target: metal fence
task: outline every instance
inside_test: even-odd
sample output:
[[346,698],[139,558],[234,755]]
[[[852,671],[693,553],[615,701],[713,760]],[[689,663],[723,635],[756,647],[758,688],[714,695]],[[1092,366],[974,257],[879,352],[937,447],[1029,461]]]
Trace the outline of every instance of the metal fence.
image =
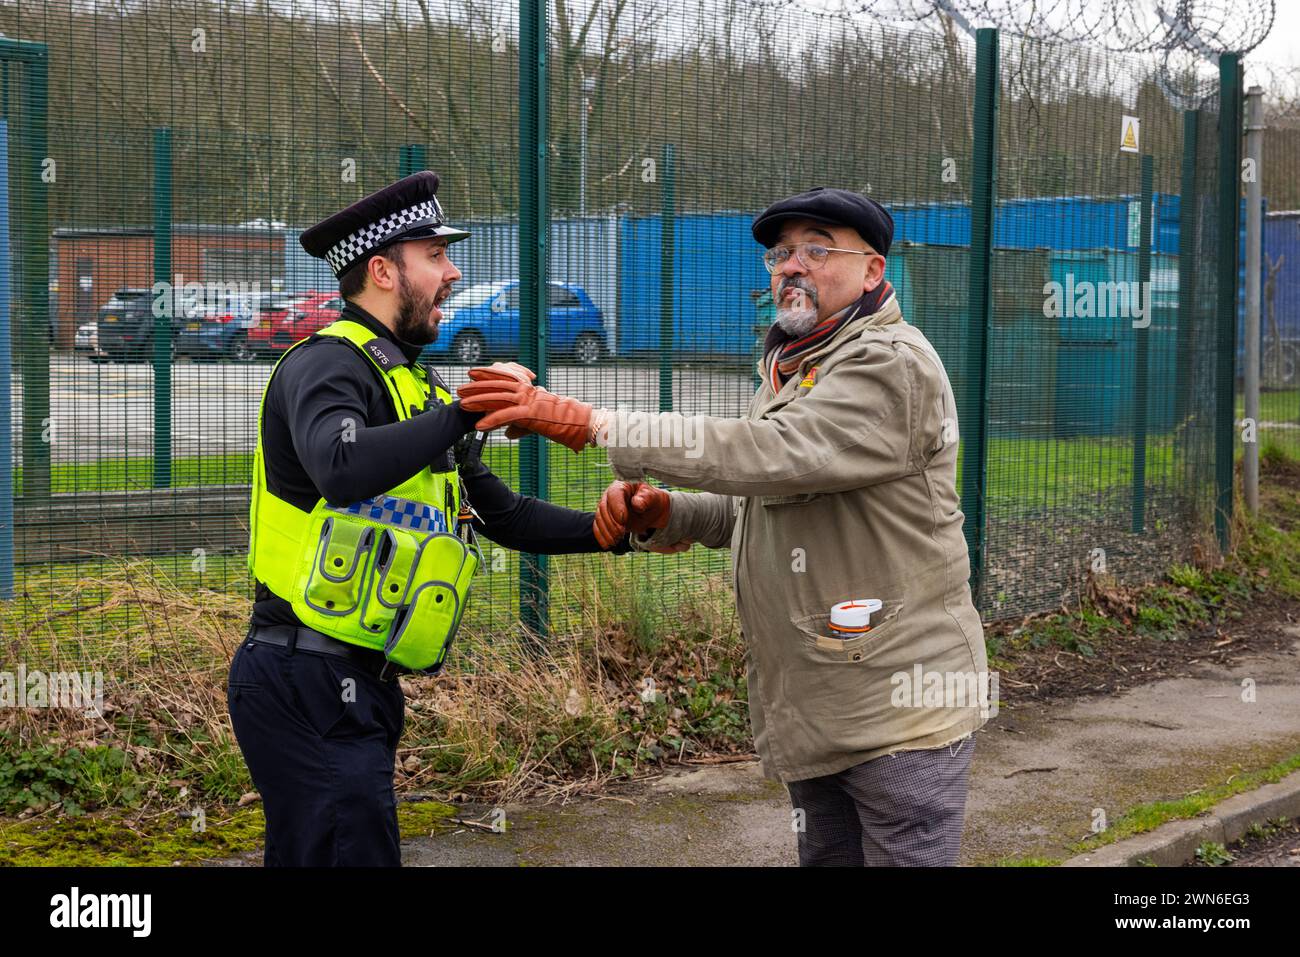
[[1258,426],[1261,449],[1275,446],[1293,457],[1300,456],[1300,68],[1276,69],[1263,65],[1248,72],[1248,83],[1260,91],[1262,127],[1257,170],[1251,172],[1258,177],[1263,213],[1258,284],[1260,304],[1260,376],[1261,390]]
[[[771,299],[748,222],[769,202],[819,183],[861,190],[891,207],[899,224],[888,268],[904,314],[936,344],[957,392],[962,434],[961,493],[980,609],[991,618],[1051,608],[1075,593],[1089,569],[1136,581],[1225,537],[1231,511],[1240,211],[1241,58],[1170,63],[1169,51],[1118,52],[1019,31],[964,33],[959,16],[886,23],[864,16],[802,16],[798,7],[745,0],[522,3],[402,0],[379,4],[174,3],[146,0],[111,7],[55,2],[0,4],[0,103],[9,158],[0,197],[11,269],[0,277],[0,343],[11,343],[12,444],[0,476],[11,477],[11,545],[0,544],[9,625],[30,630],[54,619],[78,635],[118,626],[131,611],[104,605],[105,580],[126,560],[207,589],[246,593],[247,490],[258,403],[277,350],[338,306],[330,276],[297,248],[300,229],[416,168],[439,171],[443,205],[474,237],[453,247],[464,295],[430,359],[453,387],[464,380],[467,358],[487,352],[529,363],[551,389],[599,404],[734,417],[747,407]],[[1295,128],[1268,141],[1266,257],[1277,336],[1273,360],[1271,440],[1296,444],[1295,363],[1300,257],[1297,181]],[[567,583],[608,574],[609,558],[540,559],[490,548],[474,616],[483,627],[572,628],[583,609]],[[493,437],[486,460],[513,488],[590,510],[610,476],[600,449],[582,453]],[[633,558],[661,614],[728,565],[727,554],[696,549],[684,555]],[[186,310],[157,317],[160,283],[170,283]],[[242,313],[229,294],[251,289],[265,313]]]

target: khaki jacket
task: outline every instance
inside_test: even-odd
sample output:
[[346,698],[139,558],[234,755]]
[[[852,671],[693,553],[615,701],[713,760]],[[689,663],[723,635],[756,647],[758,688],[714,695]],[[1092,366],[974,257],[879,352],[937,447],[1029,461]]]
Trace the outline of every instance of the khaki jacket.
[[[787,782],[828,775],[893,751],[939,747],[967,736],[985,723],[992,700],[977,697],[977,683],[988,679],[983,630],[968,587],[969,563],[956,486],[958,411],[943,364],[921,332],[904,320],[893,295],[876,313],[851,319],[774,394],[765,358],[762,384],[744,418],[693,417],[689,422],[677,413],[615,412],[603,440],[615,474],[624,479],[654,478],[703,493],[673,491],[669,526],[635,544],[639,547],[691,539],[713,549],[730,545],[739,618],[746,643],[750,718],[765,775]],[[847,639],[832,637],[828,627],[831,605],[860,597],[884,601],[869,632]]]

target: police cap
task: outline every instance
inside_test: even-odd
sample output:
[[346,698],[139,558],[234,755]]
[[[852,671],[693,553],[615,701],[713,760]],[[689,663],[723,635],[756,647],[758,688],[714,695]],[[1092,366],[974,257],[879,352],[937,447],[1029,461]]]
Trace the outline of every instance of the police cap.
[[393,242],[440,237],[445,237],[449,243],[469,237],[469,232],[447,224],[445,214],[435,195],[440,181],[437,172],[421,171],[397,181],[361,199],[300,234],[300,242],[305,251],[314,257],[326,260],[337,278],[375,250]]

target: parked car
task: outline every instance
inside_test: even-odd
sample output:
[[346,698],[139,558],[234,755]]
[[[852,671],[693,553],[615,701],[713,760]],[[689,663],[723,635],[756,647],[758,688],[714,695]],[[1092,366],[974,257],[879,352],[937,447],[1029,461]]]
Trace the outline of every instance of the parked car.
[[85,354],[93,362],[101,362],[106,361],[106,357],[100,350],[98,344],[98,327],[95,321],[80,324],[74,336],[74,353]]
[[277,356],[295,343],[338,319],[345,301],[336,292],[309,292],[295,295],[265,308],[259,313],[257,322],[248,332],[249,347],[255,354]]
[[[451,296],[442,307],[443,316],[437,340],[423,349],[423,356],[445,358],[461,364],[477,364],[489,357],[518,357],[520,345],[520,290],[518,282],[501,281],[475,284]],[[553,353],[570,355],[580,364],[594,364],[605,355],[605,332],[602,314],[583,288],[574,284],[553,281],[548,284],[548,340]]]
[[218,303],[203,306],[187,317],[177,334],[177,353],[192,356],[196,361],[230,359],[236,361],[245,361],[253,358],[256,352],[251,336],[263,312],[282,308],[295,297],[285,293],[226,294]]
[[152,311],[153,295],[149,288],[121,288],[116,291],[110,299],[99,311],[96,319],[97,343],[100,351],[109,361],[147,361],[153,357],[153,336],[156,321]]

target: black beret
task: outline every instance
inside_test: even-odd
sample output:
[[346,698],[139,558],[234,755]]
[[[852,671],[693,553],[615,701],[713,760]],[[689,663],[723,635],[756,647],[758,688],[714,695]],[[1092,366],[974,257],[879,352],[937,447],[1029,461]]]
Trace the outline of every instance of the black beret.
[[373,250],[393,242],[446,236],[449,243],[469,237],[468,232],[446,224],[445,215],[435,195],[440,181],[437,172],[421,171],[397,181],[361,199],[303,232],[298,238],[304,250],[314,257],[327,260],[337,278]]
[[782,221],[794,218],[807,218],[834,225],[841,225],[853,227],[871,247],[882,255],[887,255],[893,236],[893,217],[884,207],[872,199],[844,189],[819,186],[779,201],[766,208],[752,223],[752,233],[756,241],[769,248],[776,244]]

